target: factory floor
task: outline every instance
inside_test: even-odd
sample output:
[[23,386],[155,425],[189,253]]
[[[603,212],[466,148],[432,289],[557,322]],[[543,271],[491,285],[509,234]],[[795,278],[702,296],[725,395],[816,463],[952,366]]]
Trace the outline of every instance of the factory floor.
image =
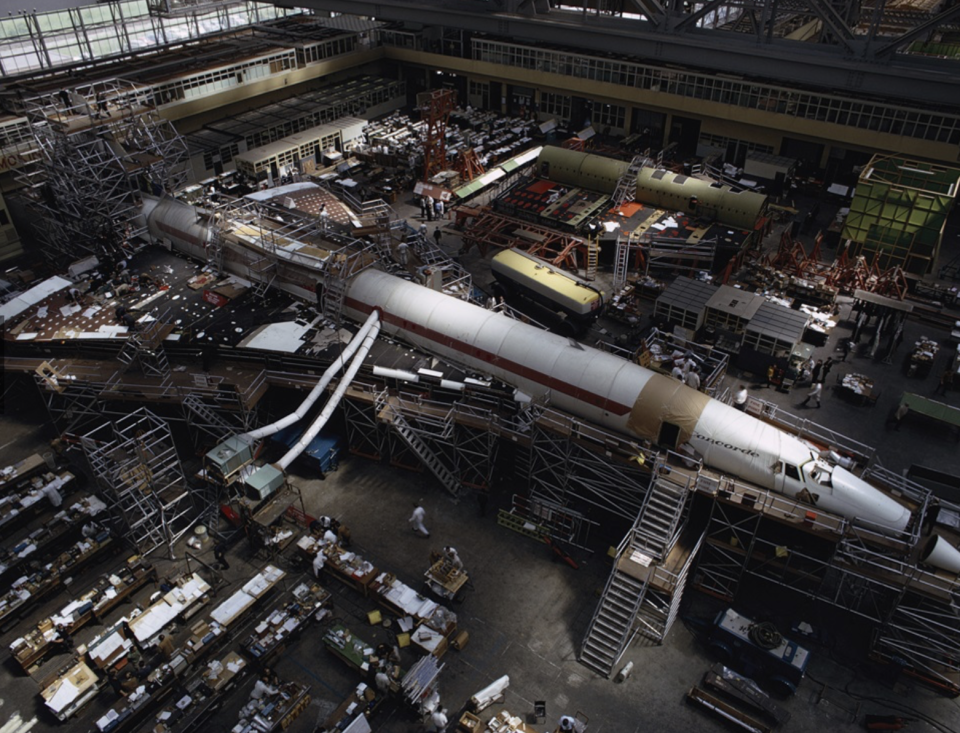
[[[697,620],[710,619],[725,605],[689,588],[681,614],[662,647],[638,639],[617,666],[634,662],[632,675],[622,683],[600,679],[575,659],[611,567],[605,550],[620,539],[595,535],[592,550],[572,550],[577,569],[555,560],[548,547],[496,524],[497,508],[510,504],[509,488],[496,487],[484,515],[472,499],[453,500],[428,473],[410,473],[356,457],[344,457],[338,469],[322,479],[298,463],[292,469],[291,482],[300,488],[307,513],[332,515],[351,527],[355,552],[418,589],[432,549],[456,545],[471,580],[463,602],[451,606],[470,639],[462,651],[448,650],[441,660],[440,696],[454,722],[471,695],[505,674],[511,678],[503,701],[480,714],[485,721],[502,708],[528,720],[534,731],[553,731],[561,714],[583,713],[591,733],[674,732],[727,729],[723,723],[685,702],[686,693],[714,662],[697,638]],[[792,624],[804,621],[813,626],[817,640],[805,642],[812,654],[807,676],[794,697],[780,701],[793,717],[783,729],[800,733],[861,730],[865,713],[899,715],[912,719],[910,731],[960,729],[960,703],[935,693],[910,678],[865,660],[871,632],[867,624],[771,585],[746,583],[736,605],[742,612],[773,619],[788,636]],[[873,376],[883,391],[875,408],[850,405],[825,390],[822,409],[797,407],[807,389],[784,393],[760,386],[759,381],[732,372],[727,385],[748,382],[752,393],[877,448],[882,465],[899,472],[917,464],[958,475],[960,458],[955,434],[908,419],[897,432],[885,420],[904,390],[931,397],[950,348],[943,348],[929,376],[921,380],[907,377],[899,367],[915,338],[924,334],[944,343],[949,333],[908,320],[904,342],[892,365],[857,356],[834,368],[830,382],[843,368]],[[278,677],[310,684],[312,702],[288,730],[292,733],[311,733],[362,679],[323,648],[321,626],[313,626],[273,664]],[[117,698],[108,687],[73,719],[59,724],[42,706],[37,683],[68,659],[62,655],[47,661],[30,677],[8,656],[0,668],[0,728],[5,733],[54,730],[88,731]],[[0,423],[0,463],[6,465],[47,447],[46,412],[36,394],[8,394]],[[334,616],[371,644],[391,639],[398,625],[370,627],[366,613],[377,607],[372,600],[330,578],[322,582],[332,591]],[[254,556],[242,537],[229,549],[230,568],[217,598],[226,597],[267,562]],[[400,702],[386,705],[371,722],[375,731],[404,733],[423,729]],[[210,720],[209,731],[230,731],[254,682],[251,675]],[[63,594],[34,608],[19,624],[0,635],[3,647],[68,601]],[[248,620],[253,624],[282,601],[304,573],[284,558],[276,561],[290,573],[288,579]],[[69,589],[74,595],[125,558],[122,553],[87,570]],[[850,334],[849,304],[843,304],[840,323],[815,358],[831,356],[840,338]],[[430,538],[416,537],[407,523],[414,501],[423,499]],[[182,541],[170,561],[158,552],[152,559],[163,577],[186,568]],[[459,247],[455,233],[446,229],[442,246],[453,255]],[[102,629],[93,624],[74,635],[78,645]],[[531,718],[536,701],[546,702],[546,719]],[[408,668],[418,657],[406,648],[401,664]],[[155,588],[148,585],[134,600],[143,604]],[[960,405],[960,390],[940,399]],[[234,648],[245,638],[241,629],[229,643]],[[956,228],[949,229],[947,242],[956,247]],[[111,614],[112,621],[131,608],[123,605]],[[212,562],[212,550],[207,546],[199,555]],[[177,643],[188,635],[185,625],[177,631]],[[484,272],[466,257],[479,280]]]

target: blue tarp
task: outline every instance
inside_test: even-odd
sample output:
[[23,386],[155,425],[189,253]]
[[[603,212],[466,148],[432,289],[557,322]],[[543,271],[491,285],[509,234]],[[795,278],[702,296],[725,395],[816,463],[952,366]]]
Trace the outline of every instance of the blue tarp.
[[[341,437],[321,432],[307,447],[304,453],[318,462],[320,471],[324,473],[336,470],[342,445]],[[306,428],[300,424],[294,424],[271,436],[271,440],[291,448],[299,439]]]

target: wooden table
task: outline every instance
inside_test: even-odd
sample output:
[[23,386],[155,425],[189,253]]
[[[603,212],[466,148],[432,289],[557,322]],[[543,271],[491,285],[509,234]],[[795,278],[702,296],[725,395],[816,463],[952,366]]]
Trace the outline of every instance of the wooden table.
[[436,562],[424,573],[428,587],[440,597],[451,600],[462,590],[468,579],[466,572],[453,566],[447,559],[441,559]]
[[873,380],[864,375],[852,373],[842,376],[839,382],[839,386],[841,393],[846,395],[852,400],[860,404],[865,404],[870,401],[873,396],[875,386]]
[[65,721],[79,710],[98,693],[101,680],[84,661],[78,661],[43,684],[40,694],[46,705],[59,720]]

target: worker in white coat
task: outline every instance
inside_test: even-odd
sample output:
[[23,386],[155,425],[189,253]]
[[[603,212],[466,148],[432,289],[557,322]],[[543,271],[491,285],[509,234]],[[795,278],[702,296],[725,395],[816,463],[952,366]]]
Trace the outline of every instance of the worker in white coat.
[[738,390],[735,394],[733,404],[734,407],[739,410],[744,411],[746,408],[748,400],[748,391],[746,385],[741,384]]
[[271,696],[277,694],[278,690],[267,683],[266,674],[256,681],[250,696],[255,700],[259,700],[266,696]]
[[319,549],[314,559],[312,565],[315,576],[318,580],[325,564],[325,554],[323,549]]
[[425,537],[431,536],[424,524],[425,515],[425,511],[422,505],[422,501],[415,502],[415,507],[408,521],[411,524],[413,531]]
[[438,706],[435,711],[431,714],[428,725],[426,729],[428,731],[435,732],[444,731],[448,723],[448,719],[442,706]]
[[801,407],[806,406],[811,399],[815,399],[817,408],[821,407],[822,382],[817,382],[813,385],[813,389],[808,394],[806,398],[800,405]]
[[451,546],[446,546],[444,549],[444,554],[456,570],[463,570],[463,563],[456,549]]

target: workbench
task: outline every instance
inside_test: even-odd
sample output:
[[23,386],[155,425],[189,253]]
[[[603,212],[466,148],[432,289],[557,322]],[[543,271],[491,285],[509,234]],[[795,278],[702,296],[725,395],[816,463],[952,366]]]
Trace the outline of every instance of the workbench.
[[259,710],[249,718],[243,719],[232,729],[230,733],[274,733],[279,730],[285,730],[307,706],[310,701],[310,687],[296,682],[286,682],[281,685],[277,695],[270,696],[261,700]]
[[100,541],[93,538],[80,540],[52,561],[49,566],[24,578],[13,586],[4,596],[0,597],[0,626],[17,614],[21,613],[36,604],[47,595],[61,586],[63,576],[68,572],[75,572],[105,549],[115,547],[112,538],[106,536]]
[[[318,727],[317,733],[332,733],[349,729],[353,730],[350,726],[357,725],[356,720],[362,716],[368,719],[376,712],[385,698],[371,686],[361,683],[324,721],[322,725]],[[360,730],[371,730],[368,726]]]
[[91,621],[102,619],[106,613],[149,581],[157,579],[155,569],[140,558],[136,556],[128,560],[127,566],[117,573],[106,573],[94,587],[47,619],[38,623],[36,627],[10,645],[11,653],[25,671],[29,672],[49,651],[58,626],[62,624],[71,635]]
[[[40,526],[27,534],[9,543],[4,549],[0,549],[0,582],[8,577],[15,577],[14,573],[31,557],[42,557],[48,552],[58,549],[62,544],[75,541],[81,525],[106,509],[106,504],[96,496],[74,496],[70,506],[57,512]],[[10,534],[16,534],[13,529]]]
[[453,600],[468,581],[468,575],[462,568],[458,569],[446,558],[442,558],[429,567],[425,574],[426,582],[431,591],[440,597],[449,600]]
[[485,730],[486,733],[537,733],[537,729],[525,724],[520,717],[511,715],[508,711],[502,709],[494,718],[489,721]]
[[250,668],[245,659],[235,652],[229,652],[223,659],[213,662],[184,684],[183,689],[185,694],[178,699],[172,700],[155,715],[155,724],[151,729],[153,733],[169,733],[173,731],[180,733],[192,733],[201,729],[212,714],[219,709],[220,699],[237,686]]
[[99,692],[101,680],[82,659],[43,684],[40,694],[48,708],[61,721],[65,721],[77,712]]
[[96,727],[103,733],[117,733],[136,730],[158,704],[167,698],[175,688],[178,678],[187,665],[183,663],[177,667],[162,663],[136,689],[125,698],[121,698],[115,705],[96,721]]
[[324,568],[335,579],[367,596],[369,592],[368,585],[376,577],[377,571],[376,567],[353,552],[344,550],[337,545],[325,545],[322,550],[327,558]]
[[329,603],[330,593],[318,585],[308,586],[302,583],[294,592],[294,599],[269,612],[255,628],[252,634],[242,642],[241,647],[245,654],[262,666],[269,666],[276,657],[285,650],[289,642],[298,637],[307,624],[316,617],[316,611]]
[[276,584],[286,576],[286,572],[272,565],[269,565],[245,584],[241,588],[210,612],[209,617],[225,628],[229,628],[240,619],[261,599],[266,597]]
[[0,528],[14,521],[19,523],[25,522],[53,505],[43,492],[50,490],[56,490],[63,500],[76,483],[73,474],[65,470],[59,474],[49,473],[34,476],[23,483],[16,485],[0,498]]
[[139,645],[144,648],[152,646],[163,629],[176,619],[188,617],[196,606],[206,601],[210,586],[197,572],[192,575],[180,578],[175,588],[165,594],[141,614],[129,622],[129,626]]
[[351,631],[341,624],[337,624],[330,627],[323,636],[323,643],[326,648],[350,667],[365,674],[369,671],[369,658],[375,654],[374,648],[355,635]]

